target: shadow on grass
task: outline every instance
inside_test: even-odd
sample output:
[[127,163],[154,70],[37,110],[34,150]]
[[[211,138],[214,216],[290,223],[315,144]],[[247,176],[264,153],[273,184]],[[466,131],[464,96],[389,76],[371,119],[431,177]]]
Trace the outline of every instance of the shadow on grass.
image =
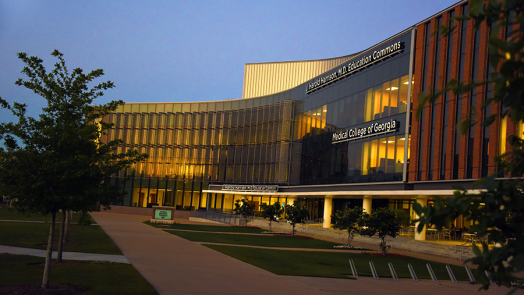
[[[34,221],[38,221],[51,222],[51,214],[45,216],[40,214],[36,214],[22,213],[16,212],[13,207],[8,207],[4,204],[0,204],[0,220],[13,220]],[[73,217],[71,221],[73,223],[77,223],[80,217],[80,213],[73,213]],[[57,223],[61,222],[62,215],[60,212],[56,214],[56,221]]]
[[[154,288],[140,274],[131,264],[108,263],[100,262],[77,261],[71,262],[67,261],[62,265],[53,265],[51,269],[51,284],[65,284],[83,287],[89,290],[86,294],[158,294]],[[41,284],[45,259],[43,258],[21,255],[0,254],[0,294],[2,286],[11,285]]]
[[[69,233],[68,244],[64,247],[64,251],[71,252],[96,253],[101,254],[109,254],[122,255],[120,249],[114,244],[112,240],[103,230],[100,226],[91,226],[71,225]],[[41,223],[0,222],[0,244],[10,246],[40,249],[46,249],[49,232],[49,224]],[[55,228],[55,243],[58,243],[60,227],[58,223]]]

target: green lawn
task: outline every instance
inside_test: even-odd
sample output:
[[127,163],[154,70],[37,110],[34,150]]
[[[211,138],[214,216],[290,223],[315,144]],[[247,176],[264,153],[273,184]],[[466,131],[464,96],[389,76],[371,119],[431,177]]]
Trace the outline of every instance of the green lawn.
[[[106,263],[102,263],[83,261],[67,261],[74,265],[55,265],[51,266],[50,284],[64,284],[80,286],[88,289],[89,291],[82,294],[158,294],[155,290],[140,274],[131,264]],[[0,254],[0,286],[7,285],[32,284],[41,284],[43,273],[43,268],[44,258],[20,255]]]
[[[30,248],[41,249],[46,249],[49,231],[49,224],[45,223],[0,222],[0,244],[4,245]],[[94,225],[87,226],[75,225],[70,225],[69,236],[68,241],[75,244],[64,248],[64,251],[71,252],[78,252],[122,255],[120,249],[115,245],[110,237],[102,230],[100,226]],[[55,227],[55,244],[57,244],[61,224],[57,223]]]
[[192,224],[176,224],[170,225],[150,223],[145,223],[154,227],[166,229],[174,229],[187,230],[209,232],[222,232],[245,233],[260,233],[266,231],[265,229],[247,227],[225,226],[200,225]]
[[254,235],[228,234],[201,232],[192,232],[169,230],[165,232],[168,232],[191,241],[229,244],[246,245],[269,247],[300,248],[332,249],[335,246],[340,244],[326,241],[309,238],[288,236]]
[[[317,277],[346,278],[351,278],[351,270],[349,264],[349,259],[353,259],[359,276],[371,276],[369,261],[373,261],[379,277],[392,277],[387,263],[392,262],[399,278],[411,278],[407,265],[411,263],[419,279],[430,279],[426,263],[430,263],[436,275],[439,280],[449,280],[449,276],[444,264],[412,258],[398,258],[380,257],[371,255],[339,252],[296,251],[269,249],[251,248],[234,246],[214,245],[204,245],[210,248],[278,275],[306,276]],[[455,266],[451,266],[457,280],[467,281],[468,277],[464,267]]]
[[[0,204],[0,220],[14,220],[37,221],[50,221],[52,217],[50,214],[46,216],[39,214],[24,214],[16,212],[13,208],[6,207],[6,204]],[[81,215],[77,213],[73,213],[72,223],[77,223],[80,216]],[[56,221],[59,222],[61,221],[62,214],[57,212],[56,217]]]

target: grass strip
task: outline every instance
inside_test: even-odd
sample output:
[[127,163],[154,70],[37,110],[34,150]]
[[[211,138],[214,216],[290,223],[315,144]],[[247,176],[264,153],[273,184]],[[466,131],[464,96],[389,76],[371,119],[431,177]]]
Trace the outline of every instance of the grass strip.
[[209,232],[220,232],[243,233],[260,233],[266,231],[266,230],[260,228],[229,226],[218,226],[208,225],[186,224],[177,224],[169,225],[154,223],[145,223],[155,227],[165,229],[174,229],[187,230]]
[[267,247],[299,248],[330,249],[339,244],[326,241],[303,237],[260,235],[249,235],[227,234],[203,232],[191,232],[170,230],[165,232],[167,232],[191,241],[200,242],[218,243],[242,245],[260,246]]
[[[66,261],[66,263],[59,265],[52,265],[50,284],[64,284],[80,286],[88,289],[89,291],[82,294],[158,294],[151,284],[145,280],[135,268],[129,264],[79,261]],[[21,255],[0,254],[0,286],[9,285],[36,284],[41,284],[44,268],[43,264],[45,260],[44,258]]]
[[[64,251],[69,252],[95,253],[102,254],[107,254],[122,255],[120,249],[114,244],[112,240],[103,230],[100,226],[94,225],[88,226],[74,225],[70,225],[68,243],[65,244]],[[5,222],[0,222],[0,244],[10,246],[22,247],[38,249],[46,249],[49,231],[49,224],[41,223],[27,223]],[[57,247],[59,238],[60,224],[57,223],[55,229],[55,247]]]
[[[299,251],[271,249],[251,248],[234,246],[216,245],[205,245],[205,246],[242,261],[253,265],[278,275],[304,276],[338,278],[351,278],[351,270],[349,264],[349,259],[353,259],[359,276],[372,276],[369,265],[369,261],[373,261],[379,277],[391,278],[391,274],[387,263],[392,262],[399,278],[411,278],[407,265],[411,263],[419,279],[431,279],[427,270],[426,263],[430,263],[439,281],[440,280],[449,280],[449,276],[446,269],[445,264],[413,258],[404,258],[382,257],[366,254],[338,252]],[[468,277],[464,267],[456,266],[451,266],[457,280],[468,281]]]

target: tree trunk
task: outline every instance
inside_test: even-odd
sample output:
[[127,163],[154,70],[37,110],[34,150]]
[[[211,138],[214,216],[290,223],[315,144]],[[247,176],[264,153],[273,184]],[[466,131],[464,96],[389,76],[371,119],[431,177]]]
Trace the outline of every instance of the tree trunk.
[[352,232],[348,231],[348,241],[347,245],[350,246],[350,239],[351,233]]
[[51,221],[49,234],[47,248],[45,264],[42,285],[42,289],[47,289],[49,286],[49,282],[50,270],[52,255],[53,244],[54,232],[55,226],[56,212],[53,212],[52,215],[52,221]]
[[61,263],[62,262],[62,258],[63,246],[65,229],[67,212],[65,211],[67,210],[62,210],[62,218],[61,222],[60,235],[58,244],[57,257],[57,263]]
[[66,212],[66,221],[64,234],[63,238],[63,242],[67,242],[68,240],[68,234],[71,218],[72,212],[71,210]]
[[294,236],[295,230],[295,224],[293,224],[292,231],[292,236]]
[[271,218],[269,223],[270,229],[271,232],[272,230],[272,223]]

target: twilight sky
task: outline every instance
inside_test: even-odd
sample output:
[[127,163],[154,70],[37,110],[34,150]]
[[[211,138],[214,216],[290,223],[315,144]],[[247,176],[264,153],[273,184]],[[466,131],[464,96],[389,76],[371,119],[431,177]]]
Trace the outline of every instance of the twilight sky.
[[[101,67],[106,75],[94,82],[113,81],[117,86],[95,102],[99,104],[120,99],[129,102],[177,102],[222,100],[228,98],[242,98],[244,63],[251,63],[320,59],[342,56],[363,50],[421,21],[454,4],[457,0],[363,0],[293,1],[289,0],[159,1],[56,1],[0,0],[0,96],[10,102],[16,101],[28,103],[29,115],[36,116],[45,104],[45,100],[28,90],[15,84],[24,65],[16,56],[19,51],[42,58],[49,71],[57,60],[49,54],[56,48],[63,53],[69,69],[79,67],[87,72]],[[4,110],[0,110],[0,122],[12,120],[11,116]]]

